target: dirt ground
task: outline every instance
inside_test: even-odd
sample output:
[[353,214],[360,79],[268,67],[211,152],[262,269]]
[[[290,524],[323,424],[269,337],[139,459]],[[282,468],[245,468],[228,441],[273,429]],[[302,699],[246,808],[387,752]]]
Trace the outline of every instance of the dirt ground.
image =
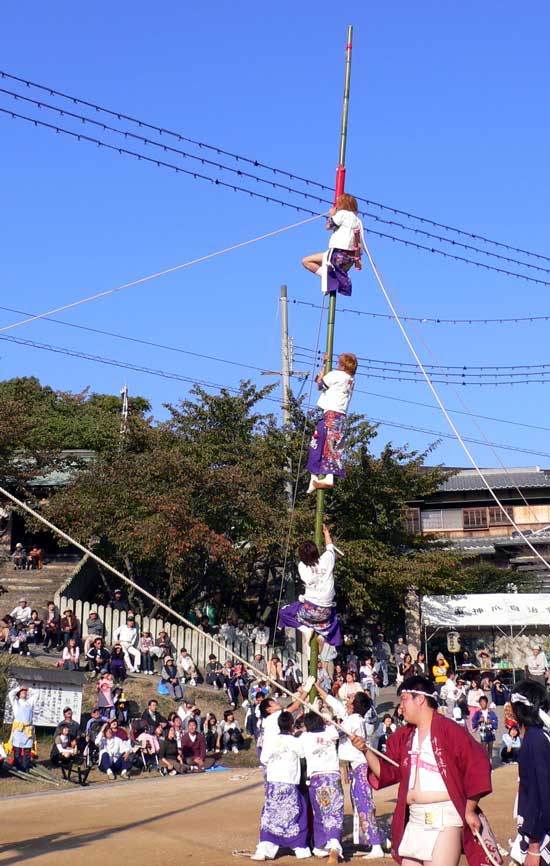
[[[253,849],[257,840],[259,817],[263,796],[262,774],[258,768],[208,773],[202,776],[140,779],[95,785],[89,788],[42,792],[1,799],[0,865],[31,862],[37,866],[59,866],[59,862],[73,862],[83,866],[120,866],[125,863],[167,866],[188,862],[198,866],[225,866],[248,862],[231,854],[236,849]],[[495,793],[484,801],[484,807],[500,843],[505,846],[514,829],[511,814],[517,786],[517,769],[508,765],[496,770],[493,777]],[[391,819],[396,789],[392,788],[376,794],[378,816],[385,820]],[[283,866],[296,862],[292,856],[282,856],[276,861]],[[349,816],[346,823],[346,833],[349,844],[351,826]],[[390,864],[392,858],[368,862]],[[349,858],[354,850],[347,845],[346,853]],[[59,856],[64,853],[70,856],[65,860]]]

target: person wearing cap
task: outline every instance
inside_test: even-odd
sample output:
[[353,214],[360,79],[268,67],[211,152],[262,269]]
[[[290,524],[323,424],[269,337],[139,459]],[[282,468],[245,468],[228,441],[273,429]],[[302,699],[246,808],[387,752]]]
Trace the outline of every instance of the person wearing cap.
[[27,556],[26,551],[21,543],[17,543],[14,551],[12,555],[12,560],[14,565],[14,569],[18,570],[26,568],[27,562]]
[[164,658],[161,674],[161,681],[168,689],[173,700],[177,702],[183,699],[183,691],[178,674],[178,670],[171,655]]
[[7,752],[13,752],[15,768],[27,773],[30,766],[31,751],[36,752],[36,740],[33,722],[34,707],[39,695],[38,691],[30,688],[26,685],[17,685],[8,692],[8,698],[12,709],[13,719],[10,737],[8,743]]
[[133,614],[128,614],[126,624],[119,626],[113,633],[114,642],[119,642],[123,649],[125,662],[127,670],[134,673],[139,672],[141,661],[141,654],[138,648],[138,631]]
[[463,846],[469,866],[481,866],[486,863],[486,857],[474,834],[481,829],[478,807],[479,800],[491,792],[491,771],[486,752],[465,729],[438,713],[438,695],[433,683],[425,676],[417,675],[408,679],[398,690],[406,725],[396,730],[388,740],[386,754],[396,765],[391,764],[373,753],[361,737],[352,737],[353,745],[365,754],[369,768],[369,781],[376,790],[398,783],[398,796],[392,823],[393,856],[404,866],[416,866],[430,864],[434,866],[458,866]]
[[121,589],[115,589],[111,603],[111,609],[121,612],[127,612],[129,608],[128,602],[124,598]]
[[19,601],[18,605],[9,613],[17,625],[26,626],[31,618],[31,608],[28,604],[26,598],[22,597]]
[[547,664],[545,654],[541,652],[541,646],[536,644],[532,646],[530,654],[527,655],[525,662],[525,679],[533,681],[538,683],[544,687],[546,687]]

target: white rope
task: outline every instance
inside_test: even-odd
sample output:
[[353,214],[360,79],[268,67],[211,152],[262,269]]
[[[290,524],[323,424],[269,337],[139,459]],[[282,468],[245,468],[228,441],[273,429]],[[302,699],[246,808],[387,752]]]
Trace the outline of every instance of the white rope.
[[384,297],[407,344],[434,398],[438,404],[446,420],[469,460],[481,479],[489,493],[501,510],[503,514],[519,535],[540,561],[544,564],[546,568],[550,569],[550,564],[535,547],[525,535],[513,519],[507,512],[471,453],[445,407],[418,355],[386,289],[371,255],[369,249],[363,237],[363,243],[370,265]]
[[102,298],[121,291],[150,281],[184,269],[196,264],[209,260],[232,251],[269,238],[319,219],[326,214],[320,214],[272,231],[262,235],[186,262],[146,276],[85,298],[57,307],[45,312],[31,316],[9,325],[0,328],[0,334],[18,327]]
[[[55,533],[77,548],[125,583],[130,586],[170,614],[174,618],[179,620],[186,626],[199,634],[217,648],[225,653],[230,652],[231,656],[243,664],[261,680],[270,682],[277,690],[282,692],[308,710],[323,718],[323,714],[310,704],[295,695],[284,686],[255,667],[248,661],[211,636],[203,632],[183,616],[118,570],[113,566],[65,532],[6,489],[0,486],[0,493],[16,505],[24,510]],[[368,749],[378,756],[397,767],[398,765],[391,759],[369,745]],[[348,736],[343,726],[335,720],[331,723]]]

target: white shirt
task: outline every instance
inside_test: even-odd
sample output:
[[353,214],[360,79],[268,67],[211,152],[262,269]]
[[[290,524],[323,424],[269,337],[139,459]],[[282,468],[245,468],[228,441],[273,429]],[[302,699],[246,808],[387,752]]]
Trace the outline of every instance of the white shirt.
[[261,646],[266,646],[269,642],[269,631],[266,627],[262,626],[260,627],[255,627],[252,632],[251,637],[251,641],[256,643]]
[[411,768],[409,782],[409,790],[415,786],[417,772],[419,775],[419,787],[421,791],[430,792],[437,792],[448,793],[447,789],[436,762],[431,741],[430,735],[426,735],[419,749],[419,739],[418,730],[416,730],[414,736],[411,751]]
[[374,683],[374,675],[373,667],[369,664],[360,666],[359,675],[361,683],[365,686],[365,685],[369,686]]
[[278,722],[282,710],[278,710],[265,717],[260,719],[261,737],[261,750],[260,759],[261,763],[265,763],[263,759],[264,750],[266,746],[270,746],[271,741],[280,733]]
[[338,227],[333,232],[329,241],[329,249],[353,250],[356,246],[355,230],[362,228],[362,224],[358,217],[352,211],[344,210],[337,210],[331,218],[332,222]]
[[328,544],[325,551],[321,556],[317,564],[312,566],[307,566],[300,561],[298,567],[299,574],[306,587],[304,595],[299,600],[306,600],[320,607],[329,607],[334,606],[334,598],[335,594],[333,573],[335,564],[335,553],[333,544]]
[[115,642],[118,641],[122,644],[125,644],[129,646],[133,646],[137,643],[138,633],[137,628],[133,627],[133,628],[125,624],[118,627],[115,631],[113,636]]
[[300,759],[303,755],[303,750],[300,742],[301,738],[296,738],[289,734],[280,734],[271,738],[267,746],[263,746],[261,759],[266,768],[266,782],[282,782],[296,785],[300,783],[301,770]]
[[320,732],[303,732],[299,738],[302,748],[303,755],[306,760],[308,777],[317,774],[339,773],[339,761],[336,747],[339,737],[338,730],[334,726],[330,725]]
[[15,620],[19,624],[26,624],[30,620],[31,616],[31,607],[29,606],[23,607],[19,605],[13,609],[10,614]]
[[348,406],[352,395],[354,384],[354,379],[346,372],[342,370],[333,370],[324,375],[319,382],[323,389],[317,401],[317,405],[325,412],[332,411],[344,414],[347,412]]
[[[330,695],[327,694],[326,703],[334,712],[337,717],[341,719],[341,724],[347,734],[357,734],[365,740],[369,738],[365,719],[357,713],[346,715],[346,707],[342,702]],[[348,737],[340,734],[340,742],[338,754],[340,760],[350,761],[353,769],[366,761],[365,755],[354,747]]]
[[114,736],[109,739],[100,733],[96,740],[96,745],[99,749],[99,759],[101,760],[102,755],[106,753],[113,758],[120,757],[130,750],[130,745],[127,741],[123,741],[119,738]]
[[221,638],[228,642],[233,642],[235,638],[235,628],[233,624],[229,623],[225,623],[220,627],[219,634]]
[[177,658],[177,667],[180,667],[183,671],[187,672],[194,667],[194,663],[192,658],[188,655],[185,656],[181,655]]

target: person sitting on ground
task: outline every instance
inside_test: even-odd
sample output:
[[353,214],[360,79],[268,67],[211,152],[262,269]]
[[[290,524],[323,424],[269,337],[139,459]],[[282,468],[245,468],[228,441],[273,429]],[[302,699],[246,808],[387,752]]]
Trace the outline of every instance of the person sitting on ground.
[[109,718],[113,717],[114,711],[114,707],[113,688],[114,682],[112,673],[104,673],[101,676],[97,684],[96,689],[98,693],[98,707],[102,710],[103,714]]
[[[335,476],[345,478],[346,474],[343,463],[344,459],[345,430],[347,413],[354,386],[354,378],[358,365],[356,356],[351,353],[344,353],[339,356],[337,369],[326,373],[320,371],[316,379],[319,388],[322,392],[316,404],[323,410],[323,417],[318,421],[310,443],[306,468],[312,475],[306,492],[311,494],[314,490],[332,488]],[[328,361],[328,355],[324,355],[324,363]]]
[[78,753],[78,747],[75,739],[70,737],[69,725],[62,724],[59,732],[54,736],[54,740],[50,754],[50,758],[52,766],[70,769],[74,760]]
[[54,731],[54,737],[61,733],[61,729],[67,725],[69,729],[69,736],[71,740],[80,741],[82,737],[82,732],[79,724],[73,717],[73,711],[71,707],[67,706],[63,709],[63,719],[58,724]]
[[216,761],[216,757],[206,757],[206,744],[204,735],[197,730],[197,724],[194,718],[190,718],[188,722],[187,730],[182,739],[182,747],[181,749],[184,763],[191,767],[196,768],[201,772],[212,767]]
[[43,566],[43,554],[42,550],[38,545],[34,544],[30,551],[28,555],[29,565],[32,570],[41,570]]
[[97,611],[91,611],[86,622],[86,638],[85,638],[83,651],[85,656],[97,638],[104,638],[104,627],[103,623],[99,617]]
[[192,717],[196,722],[197,726],[197,730],[201,733],[203,733],[204,725],[204,720],[201,715],[201,711],[199,707],[194,707],[192,711],[189,721]]
[[321,289],[324,294],[338,292],[347,296],[352,295],[352,285],[348,273],[354,265],[360,271],[361,262],[363,227],[358,215],[358,206],[356,198],[350,194],[344,193],[336,199],[335,205],[328,211],[326,228],[331,234],[328,251],[308,255],[301,260],[303,265],[307,270],[321,277]]
[[17,543],[15,547],[14,551],[12,555],[12,560],[15,570],[25,570],[27,563],[27,555],[26,551],[23,547],[22,543]]
[[242,704],[247,705],[248,692],[250,685],[250,679],[243,663],[237,662],[234,667],[233,674],[229,682],[228,689],[231,705],[234,710],[237,706],[240,697]]
[[204,736],[205,736],[206,751],[209,752],[220,751],[221,746],[220,739],[220,727],[214,713],[208,712],[205,718]]
[[124,649],[118,642],[113,645],[109,663],[109,671],[116,682],[123,682],[126,678],[127,674]]
[[150,631],[144,631],[140,638],[138,646],[141,657],[141,669],[145,675],[153,675],[155,671],[153,657],[153,639]]
[[219,727],[219,734],[222,751],[225,755],[230,750],[235,753],[239,752],[243,745],[243,739],[242,730],[239,723],[236,719],[232,710],[226,710],[224,713],[224,718]]
[[519,729],[516,725],[514,725],[504,732],[502,739],[502,747],[500,755],[502,763],[515,763],[519,762],[519,754],[521,746],[521,739]]
[[214,687],[219,690],[223,689],[223,667],[217,659],[216,655],[210,653],[209,657],[209,661],[206,666],[205,671],[205,678],[206,684]]
[[183,729],[185,731],[187,730],[187,726],[189,719],[193,717],[195,706],[192,702],[184,701],[177,710],[177,714],[182,721]]
[[22,597],[19,601],[18,605],[9,613],[17,625],[26,626],[31,618],[31,608],[28,604],[26,598]]
[[136,626],[135,618],[132,614],[128,613],[127,622],[115,629],[113,637],[115,642],[119,642],[122,647],[124,654],[124,659],[127,671],[135,673],[140,671],[141,655],[137,647],[138,643],[138,630]]
[[181,685],[184,686],[187,682],[191,686],[195,686],[197,679],[197,671],[193,661],[193,660],[185,647],[181,649],[176,661],[177,673],[180,679]]
[[42,643],[44,637],[43,632],[43,621],[40,617],[37,610],[33,609],[31,612],[31,616],[28,625],[29,630],[32,626],[32,642],[30,636],[31,632],[29,631],[28,642],[36,644]]
[[71,638],[78,639],[78,621],[74,613],[71,609],[67,609],[61,619],[60,625],[61,635],[63,641],[63,645],[66,646]]
[[43,619],[44,627],[44,641],[43,648],[45,653],[49,653],[50,649],[59,645],[60,641],[60,617],[54,602],[48,600]]
[[17,654],[26,656],[30,656],[30,651],[27,642],[27,632],[26,627],[14,621],[8,631],[8,642],[9,646],[8,651],[11,654]]
[[127,697],[121,687],[116,687],[113,691],[114,705],[115,713],[114,718],[122,725],[129,725],[129,710]]
[[161,681],[167,688],[172,699],[177,702],[183,699],[183,690],[179,680],[177,668],[174,663],[173,658],[169,656],[165,656],[161,673]]
[[109,672],[109,665],[111,657],[109,652],[105,646],[101,637],[96,637],[92,645],[86,653],[87,667],[92,677]]
[[335,607],[334,569],[336,557],[331,535],[327,525],[323,523],[323,532],[326,549],[321,556],[314,542],[306,541],[300,545],[298,570],[301,579],[305,586],[305,590],[298,600],[282,607],[279,615],[278,628],[298,628],[304,635],[308,646],[314,634],[318,634],[321,643],[326,640],[330,645],[337,646],[343,643]]
[[99,707],[94,707],[91,711],[89,720],[87,721],[85,731],[85,737],[87,742],[94,741],[94,744],[104,724],[110,720],[106,716],[102,714],[103,710]]
[[155,730],[159,723],[166,727],[167,720],[158,710],[158,701],[154,698],[149,700],[147,708],[142,714],[141,718],[146,722],[151,731]]
[[178,746],[176,739],[175,731],[173,727],[169,727],[166,732],[165,739],[160,742],[158,756],[160,766],[166,770],[168,775],[172,776],[189,772],[190,768],[183,758],[182,751]]
[[159,654],[159,658],[164,659],[166,655],[170,655],[171,657],[174,649],[171,640],[167,631],[163,630],[159,632],[157,639],[156,644]]
[[71,671],[78,671],[80,668],[79,659],[80,661],[80,650],[75,638],[70,638],[66,646],[63,648],[61,661],[63,669]]
[[143,758],[145,768],[148,770],[157,765],[160,748],[160,743],[158,737],[155,732],[151,732],[147,729],[137,736],[136,741],[139,744]]
[[116,718],[112,718],[108,723],[108,726],[112,732],[114,737],[118,738],[124,742],[128,742],[129,738],[128,734],[124,727],[120,724]]
[[118,774],[123,779],[128,779],[132,763],[132,753],[129,747],[129,743],[114,735],[108,724],[105,724],[101,730],[96,740],[96,745],[99,750],[99,767],[100,771],[106,774],[109,781],[113,781]]

